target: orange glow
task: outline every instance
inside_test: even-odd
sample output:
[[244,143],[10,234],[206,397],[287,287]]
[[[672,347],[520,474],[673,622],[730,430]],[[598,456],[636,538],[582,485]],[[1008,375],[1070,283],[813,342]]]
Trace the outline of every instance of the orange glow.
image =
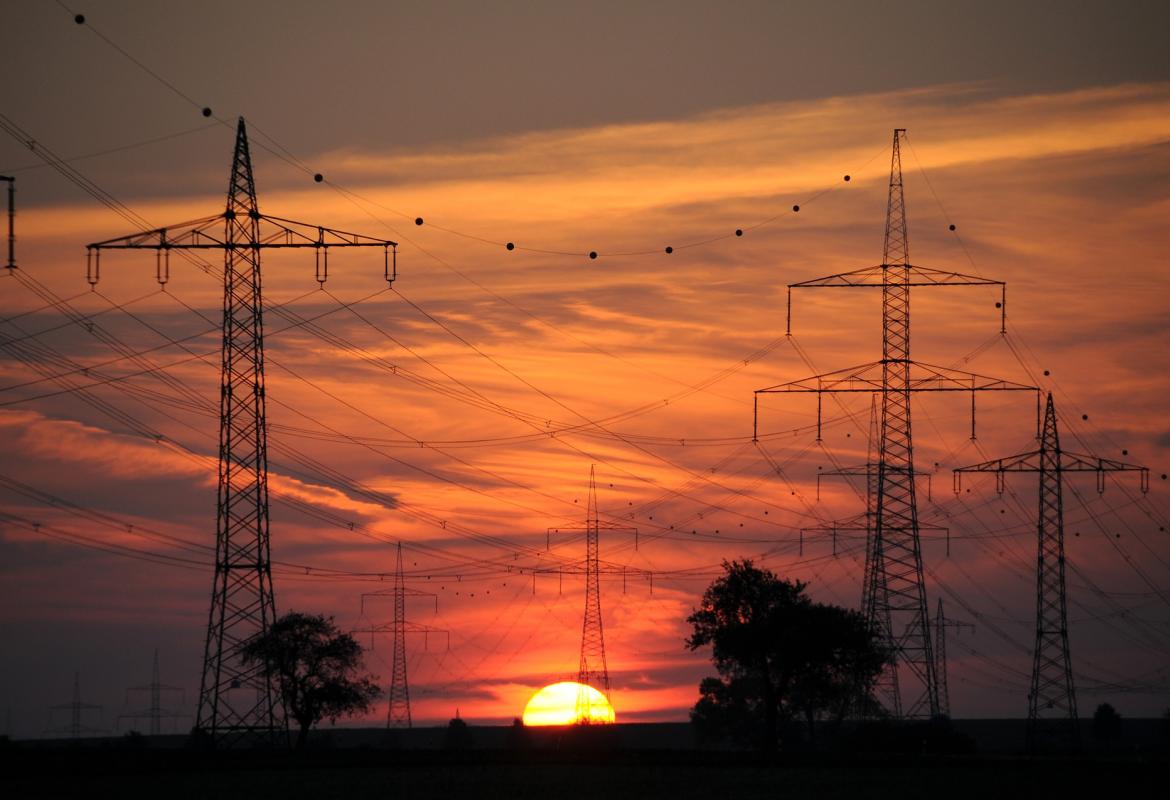
[[544,687],[534,694],[528,702],[523,713],[523,724],[530,726],[550,726],[583,723],[615,723],[615,713],[613,707],[602,693],[590,686],[574,682],[561,682]]

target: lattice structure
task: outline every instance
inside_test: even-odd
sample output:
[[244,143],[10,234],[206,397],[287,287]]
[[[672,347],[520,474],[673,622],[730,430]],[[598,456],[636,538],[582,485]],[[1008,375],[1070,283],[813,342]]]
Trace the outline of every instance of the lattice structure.
[[162,698],[164,694],[183,696],[184,690],[180,687],[165,685],[161,683],[159,661],[159,654],[156,647],[153,655],[152,676],[150,684],[146,686],[134,687],[127,690],[127,699],[133,694],[149,693],[149,705],[147,709],[120,714],[119,721],[126,719],[136,720],[146,718],[149,722],[149,734],[153,736],[160,735],[162,727],[161,723],[163,718],[176,719],[186,716],[180,712],[162,707]]
[[965,628],[969,628],[974,632],[974,625],[960,620],[948,619],[944,613],[943,599],[939,598],[937,602],[937,607],[935,621],[935,648],[940,714],[949,717],[951,713],[948,682],[948,669],[946,649],[947,635],[947,628],[953,628],[958,632]]
[[328,250],[335,247],[380,247],[384,253],[386,280],[393,280],[390,255],[396,251],[396,243],[262,214],[258,206],[245,122],[239,119],[226,206],[221,214],[92,244],[87,247],[87,280],[95,285],[100,277],[100,253],[110,249],[153,249],[156,253],[156,278],[162,286],[169,280],[170,254],[175,250],[191,258],[190,251],[217,250],[224,252],[224,288],[216,558],[196,727],[214,742],[227,745],[245,739],[265,739],[274,743],[285,737],[286,724],[276,678],[266,663],[241,664],[240,654],[248,641],[267,631],[276,616],[270,562],[268,483],[260,251],[275,248],[313,248],[317,256],[317,280],[322,283],[328,278]]
[[605,651],[599,577],[599,522],[594,469],[591,465],[586,529],[586,593],[577,683],[593,687],[609,698],[610,684]]
[[50,729],[46,732],[52,734],[63,734],[72,739],[79,739],[84,734],[94,734],[107,733],[104,729],[83,724],[84,713],[88,711],[96,711],[100,714],[102,706],[82,702],[80,688],[79,673],[75,673],[74,680],[72,698],[70,703],[54,705],[50,707],[50,718],[53,711],[68,711],[70,715],[70,722],[64,726]]
[[374,641],[373,634],[390,632],[392,642],[391,679],[388,691],[387,728],[412,728],[412,723],[407,666],[406,633],[420,633],[427,637],[432,634],[448,634],[446,630],[408,621],[406,617],[406,596],[428,597],[433,598],[437,612],[437,595],[407,587],[405,581],[402,546],[400,542],[397,547],[396,567],[393,590],[367,593],[361,596],[362,615],[367,600],[389,597],[393,601],[394,614],[393,623],[357,629],[355,632],[371,633],[371,647]]
[[[609,700],[611,690],[606,657],[600,587],[601,574],[621,575],[624,589],[627,570],[650,579],[652,592],[652,575],[646,571],[603,562],[599,556],[600,531],[633,533],[637,542],[637,528],[601,521],[597,501],[595,467],[591,466],[590,473],[586,523],[584,527],[561,527],[549,529],[548,533],[585,532],[586,556],[583,566],[586,590],[577,680],[580,685],[594,688]],[[590,721],[593,701],[583,689],[579,694],[577,705],[577,716],[580,721]]]
[[1060,446],[1056,412],[1051,394],[1048,394],[1039,450],[954,469],[957,493],[961,487],[961,474],[971,472],[992,472],[996,474],[998,492],[1003,493],[1005,472],[1037,473],[1039,477],[1037,528],[1038,539],[1036,595],[1036,624],[1033,666],[1028,702],[1028,745],[1033,750],[1079,746],[1078,717],[1068,638],[1062,484],[1064,472],[1096,472],[1098,491],[1103,491],[1105,472],[1139,471],[1142,492],[1148,491],[1148,468],[1093,456],[1063,451]]
[[916,392],[970,392],[972,400],[971,435],[975,436],[974,396],[977,391],[1035,391],[1034,387],[914,361],[910,357],[910,290],[914,287],[961,286],[995,286],[1001,289],[1001,331],[1005,320],[1006,293],[1003,282],[911,265],[900,155],[902,129],[894,130],[882,264],[789,285],[788,330],[791,334],[791,290],[795,288],[879,288],[882,293],[882,360],[755,391],[755,419],[758,434],[758,396],[769,393],[808,392],[818,395],[817,440],[821,439],[822,397],[825,393],[876,392],[880,398],[880,422],[872,536],[867,555],[864,611],[874,627],[884,632],[894,658],[887,670],[891,672],[903,667],[908,675],[884,675],[878,684],[888,712],[896,717],[919,718],[939,715],[938,691],[923,573],[913,454],[910,395]]
[[0,176],[0,181],[4,181],[8,183],[7,193],[8,209],[8,235],[7,258],[6,267],[10,272],[17,268],[15,257],[15,178],[8,176]]

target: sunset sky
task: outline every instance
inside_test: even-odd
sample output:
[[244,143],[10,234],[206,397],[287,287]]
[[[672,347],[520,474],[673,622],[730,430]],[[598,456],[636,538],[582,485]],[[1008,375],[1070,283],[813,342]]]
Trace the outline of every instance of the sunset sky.
[[[686,720],[710,654],[685,650],[686,618],[724,559],[747,557],[808,585],[817,600],[857,606],[864,539],[810,530],[863,512],[862,484],[816,474],[865,462],[869,396],[826,400],[823,441],[815,441],[816,398],[773,394],[760,400],[760,444],[752,444],[752,390],[881,358],[880,293],[870,290],[797,290],[785,338],[786,284],[880,263],[892,129],[907,128],[903,157],[912,263],[1007,281],[1007,335],[991,287],[914,290],[912,355],[919,360],[1038,386],[1055,396],[1064,448],[1150,467],[1148,495],[1135,474],[1071,477],[1065,491],[1070,640],[1082,717],[1107,700],[1126,716],[1157,716],[1170,705],[1170,291],[1170,9],[1158,2],[631,3],[69,2],[0,5],[0,115],[0,174],[16,177],[18,278],[0,269],[0,700],[6,733],[26,738],[65,724],[75,671],[94,727],[117,731],[119,715],[142,707],[155,647],[165,683],[186,689],[169,707],[195,714],[215,536],[220,282],[177,257],[161,292],[152,252],[106,253],[96,292],[85,281],[85,244],[134,232],[136,227],[45,163],[55,157],[155,227],[221,212],[238,116],[247,118],[261,211],[398,241],[398,280],[388,289],[375,251],[335,251],[325,289],[317,289],[310,252],[263,256],[274,578],[277,609],[329,613],[347,630],[387,622],[393,604],[360,596],[387,588],[400,541],[412,589],[407,616],[450,635],[410,636],[409,678],[415,723],[510,723],[540,686],[576,677],[584,600],[582,533],[547,531],[583,525],[591,464],[603,520],[639,531],[602,531],[604,635],[618,721]],[[955,496],[951,468],[1035,449],[1035,395],[990,392],[979,398],[974,442],[967,396],[915,397],[914,430],[923,523],[923,546],[929,602],[975,627],[948,634],[950,700],[954,717],[1024,717],[1035,613],[1035,476],[1011,476],[1001,497],[991,476],[968,476]],[[378,639],[368,661],[388,681],[389,641]],[[367,722],[385,724],[384,701]]]

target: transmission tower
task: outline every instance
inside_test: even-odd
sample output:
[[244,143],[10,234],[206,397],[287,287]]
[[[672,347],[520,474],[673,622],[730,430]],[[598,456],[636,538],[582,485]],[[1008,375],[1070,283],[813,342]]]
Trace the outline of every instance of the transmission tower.
[[149,707],[145,710],[127,713],[119,715],[119,724],[122,719],[149,719],[149,735],[156,736],[161,733],[161,722],[163,718],[175,719],[187,716],[179,712],[163,708],[162,703],[162,694],[177,694],[181,696],[186,692],[180,687],[170,686],[162,684],[160,678],[159,657],[157,647],[154,651],[151,682],[148,686],[132,687],[127,690],[127,702],[131,694],[149,693]]
[[70,721],[68,725],[49,729],[46,733],[64,734],[75,740],[80,738],[84,734],[91,734],[106,733],[104,729],[93,727],[83,724],[83,716],[85,711],[98,711],[100,716],[102,706],[82,702],[80,689],[79,674],[75,672],[72,699],[70,703],[54,705],[50,707],[50,721],[52,717],[52,712],[65,710],[70,712]]
[[[405,584],[401,542],[397,547],[397,559],[393,590],[365,593],[361,597],[362,615],[367,599],[391,597],[394,607],[394,618],[392,624],[367,627],[354,631],[371,633],[371,648],[373,644],[373,634],[390,632],[392,640],[392,659],[391,680],[388,693],[387,728],[411,728],[412,724],[407,667],[406,633],[421,633],[426,637],[435,633],[449,634],[446,630],[408,621],[405,612],[406,596],[422,596],[434,598],[437,613],[437,595],[404,586]],[[427,641],[424,637],[424,650]]]
[[1028,746],[1034,750],[1050,747],[1076,747],[1079,743],[1078,718],[1068,639],[1062,487],[1064,472],[1096,472],[1098,492],[1103,492],[1105,472],[1139,471],[1142,492],[1148,491],[1148,468],[1107,459],[1064,451],[1060,447],[1056,412],[1052,396],[1048,393],[1039,450],[954,469],[957,493],[961,488],[961,474],[969,472],[992,472],[996,474],[997,492],[1003,493],[1005,472],[1039,473],[1037,532],[1036,629],[1028,714]]
[[949,626],[959,632],[964,628],[969,628],[974,631],[974,625],[960,620],[949,619],[945,617],[943,605],[943,601],[940,597],[937,601],[937,608],[935,622],[935,636],[936,674],[938,679],[940,715],[950,717],[950,707],[947,668],[946,641],[946,630]]
[[817,394],[817,442],[822,438],[822,396],[828,393],[879,392],[881,408],[872,540],[867,560],[864,612],[876,630],[884,630],[893,658],[887,670],[905,667],[911,680],[883,678],[880,684],[911,689],[907,700],[887,703],[889,713],[908,718],[934,717],[940,710],[922,563],[912,442],[910,395],[915,392],[969,392],[972,398],[971,437],[975,437],[975,393],[981,391],[1037,391],[1032,387],[915,361],[910,358],[910,290],[914,287],[965,286],[1000,286],[1001,333],[1006,322],[1004,282],[911,265],[900,155],[902,129],[894,130],[882,264],[788,285],[787,335],[791,335],[791,291],[796,288],[879,288],[882,294],[882,356],[881,360],[755,391],[755,435],[758,439],[758,402],[760,394],[802,392]]
[[608,699],[610,694],[610,684],[605,652],[598,565],[599,547],[599,524],[594,467],[591,465],[586,527],[586,594],[577,682],[582,685],[594,687]]
[[328,276],[328,250],[337,247],[380,247],[384,250],[385,279],[393,281],[391,263],[396,243],[262,214],[259,210],[244,119],[239,119],[225,211],[216,215],[87,245],[87,278],[93,286],[100,278],[100,253],[108,249],[153,249],[156,253],[156,277],[161,286],[168,282],[170,253],[176,250],[194,262],[190,251],[217,250],[224,252],[224,288],[216,556],[196,726],[214,742],[229,744],[241,739],[260,737],[276,743],[287,729],[276,679],[262,662],[245,667],[240,658],[244,645],[254,637],[265,633],[276,617],[270,563],[268,487],[260,251],[265,249],[312,248],[317,256],[316,280],[323,284]]
[[7,259],[6,267],[10,273],[17,268],[15,258],[15,178],[7,176],[0,176],[0,181],[4,181],[8,183],[7,193],[8,211],[8,236]]
[[[604,563],[599,559],[599,533],[601,529],[631,533],[637,537],[637,529],[601,521],[597,502],[595,468],[591,465],[585,527],[562,527],[550,529],[548,533],[585,532],[586,554],[584,569],[586,592],[577,682],[583,687],[589,686],[597,690],[609,701],[610,683],[606,659],[600,591],[600,574],[622,574],[624,584],[627,568]],[[577,711],[579,720],[590,721],[592,701],[583,688],[578,696]],[[634,569],[637,574],[649,575],[645,571]]]

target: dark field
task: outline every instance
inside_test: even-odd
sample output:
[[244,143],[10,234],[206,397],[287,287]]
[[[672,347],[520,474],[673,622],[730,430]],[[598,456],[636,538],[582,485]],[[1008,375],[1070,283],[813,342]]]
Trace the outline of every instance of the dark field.
[[977,798],[995,800],[1004,797],[1166,797],[1167,760],[1114,759],[1031,761],[1022,758],[984,759],[947,759],[791,762],[769,766],[660,758],[661,754],[624,754],[577,761],[506,763],[494,760],[383,764],[356,760],[312,759],[247,767],[240,763],[132,764],[33,760],[16,767],[7,763],[0,789],[5,797],[246,798],[503,798],[748,798]]
[[869,739],[864,752],[789,752],[767,762],[749,753],[698,746],[688,725],[623,725],[580,731],[532,731],[520,740],[510,728],[471,728],[467,749],[452,751],[443,728],[417,728],[388,739],[384,729],[337,729],[318,732],[307,752],[267,751],[202,753],[184,749],[185,737],[91,739],[78,742],[20,742],[0,748],[0,798],[66,797],[183,798],[471,798],[517,800],[528,798],[797,798],[916,798],[1001,800],[1005,797],[1122,799],[1168,797],[1170,754],[1160,721],[1127,720],[1127,736],[1104,747],[1087,739],[1085,749],[1077,756],[1031,758],[1020,752],[1022,724],[1017,721],[962,722],[968,749],[961,753],[906,753],[906,737],[883,753],[874,752],[890,742]]

